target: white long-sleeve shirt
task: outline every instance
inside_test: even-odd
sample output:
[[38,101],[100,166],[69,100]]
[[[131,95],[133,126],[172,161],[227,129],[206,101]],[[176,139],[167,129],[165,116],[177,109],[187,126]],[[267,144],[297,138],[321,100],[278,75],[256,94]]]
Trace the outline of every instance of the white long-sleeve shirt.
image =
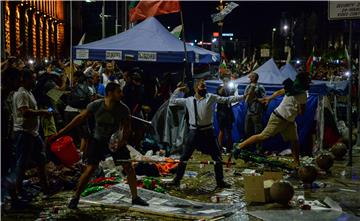
[[190,129],[196,129],[195,124],[196,126],[195,119],[194,99],[196,99],[198,118],[197,125],[198,127],[209,126],[202,129],[207,129],[212,128],[213,120],[213,108],[212,108],[215,103],[230,103],[237,102],[243,99],[243,96],[234,96],[224,97],[216,95],[217,94],[207,93],[205,97],[201,99],[197,99],[193,96],[185,98],[181,98],[184,94],[176,89],[170,98],[170,105],[175,106],[177,105],[186,107],[189,113],[189,119]]

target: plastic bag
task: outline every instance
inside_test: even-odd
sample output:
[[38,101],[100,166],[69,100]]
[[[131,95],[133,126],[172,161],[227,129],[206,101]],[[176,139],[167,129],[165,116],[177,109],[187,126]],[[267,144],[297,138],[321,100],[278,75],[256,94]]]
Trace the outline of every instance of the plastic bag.
[[119,147],[118,146],[119,140],[120,142],[123,138],[123,130],[121,130],[123,129],[119,130],[113,134],[112,135],[109,142],[109,147],[110,151],[115,152],[117,151]]

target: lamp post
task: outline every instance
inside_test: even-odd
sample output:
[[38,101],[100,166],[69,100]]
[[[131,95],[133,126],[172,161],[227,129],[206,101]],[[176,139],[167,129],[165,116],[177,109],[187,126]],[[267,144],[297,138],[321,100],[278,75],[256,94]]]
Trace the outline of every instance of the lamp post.
[[116,4],[115,9],[116,7],[116,12],[115,27],[115,34],[118,34],[118,1],[116,0]]
[[103,0],[102,7],[102,39],[105,38],[105,0]]
[[287,32],[289,28],[289,26],[287,25],[285,25],[281,28],[283,28],[285,38],[284,41],[284,49],[285,55],[288,49],[287,48],[287,44],[288,32]]
[[271,54],[272,59],[274,56],[274,37],[276,30],[276,28],[273,28],[272,31],[272,39]]

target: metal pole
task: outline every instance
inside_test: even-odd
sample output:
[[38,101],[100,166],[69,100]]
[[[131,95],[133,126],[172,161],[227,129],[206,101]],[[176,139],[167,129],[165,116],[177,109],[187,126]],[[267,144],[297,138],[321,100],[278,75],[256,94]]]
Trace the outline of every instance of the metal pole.
[[187,71],[188,60],[186,44],[185,35],[185,28],[184,23],[182,10],[180,10],[180,14],[182,27],[182,34],[184,50],[184,70],[182,78],[183,83],[184,81],[187,73],[186,69]]
[[72,1],[70,1],[70,77],[69,75],[70,82],[70,86],[74,85],[73,84],[73,55],[72,51],[73,43],[73,16]]
[[349,20],[349,47],[348,51],[349,55],[348,66],[349,64],[349,77],[348,82],[349,80],[348,99],[348,110],[347,108],[348,126],[349,130],[348,131],[349,138],[348,143],[349,147],[349,153],[348,166],[352,166],[352,116],[352,95],[351,97],[352,89],[352,66],[351,62],[352,48],[352,20]]
[[102,39],[105,38],[105,0],[103,0],[102,7]]
[[133,163],[137,162],[148,163],[171,163],[175,164],[179,163],[194,164],[214,165],[219,164],[226,165],[230,164],[231,165],[236,165],[236,163],[234,162],[230,162],[230,163],[222,161],[184,161],[176,160],[172,161],[168,160],[140,160],[132,159],[124,160],[118,159],[120,160],[115,160],[116,163]]
[[360,99],[359,101],[360,97],[360,40],[358,43],[358,49],[359,53],[358,62],[359,67],[358,68],[358,73],[357,77],[358,83],[357,93],[358,91],[357,102],[357,113],[358,117],[357,128],[358,131],[357,136],[357,146],[360,146]]
[[115,34],[118,34],[118,1],[116,0],[116,7],[115,5],[116,9],[116,13],[115,26]]
[[203,45],[204,41],[204,22],[202,22],[202,37],[201,42],[202,40],[202,45],[200,46],[204,47],[204,43]]
[[[222,33],[223,25],[223,21],[219,21],[221,22],[218,22],[219,28],[219,40],[218,45],[220,56],[220,65],[222,62]],[[223,4],[223,0],[220,0],[219,10],[220,12],[224,9]]]
[[271,56],[274,57],[274,32],[272,29],[272,41],[271,52]]
[[127,0],[125,0],[124,3],[124,24],[125,22],[124,27],[124,31],[126,31],[128,27],[128,11]]

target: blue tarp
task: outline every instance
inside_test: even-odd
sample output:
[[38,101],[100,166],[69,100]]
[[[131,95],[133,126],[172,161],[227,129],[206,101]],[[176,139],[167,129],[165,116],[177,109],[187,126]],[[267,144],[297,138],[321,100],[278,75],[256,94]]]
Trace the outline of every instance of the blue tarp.
[[[301,150],[308,150],[307,142],[315,125],[315,121],[314,121],[317,108],[318,97],[327,94],[329,90],[326,84],[328,82],[313,81],[309,91],[306,108],[306,112],[303,116],[299,116],[296,120],[298,127],[298,131],[301,148]],[[289,75],[279,71],[274,61],[271,58],[255,71],[259,74],[259,81],[261,80],[263,86],[265,87],[267,95],[271,94],[277,90],[283,88],[282,83]],[[232,137],[234,142],[237,142],[244,138],[244,125],[246,110],[247,108],[245,102],[241,102],[233,106],[233,110],[235,118],[235,121],[233,125]],[[265,141],[262,146],[268,150],[276,150],[280,151],[289,147],[290,143],[285,143],[280,135],[278,135]],[[282,97],[278,97],[271,102],[267,107],[266,113],[263,116],[262,124],[265,127],[272,112],[282,101]],[[239,94],[243,94],[246,86],[250,83],[247,75],[234,81],[237,86]],[[216,93],[216,89],[223,83],[219,80],[208,80],[206,82],[208,91],[212,93]],[[214,125],[216,133],[218,133],[218,129],[216,117],[216,112],[215,114]]]
[[[300,143],[300,150],[304,150],[308,149],[308,140],[312,130],[315,128],[315,122],[314,122],[317,106],[318,100],[318,96],[309,96],[307,100],[306,111],[304,115],[298,116],[296,120],[298,128],[298,132]],[[246,102],[241,102],[233,106],[233,112],[235,117],[235,121],[233,125],[232,136],[234,142],[239,142],[240,140],[245,138],[244,127],[245,118],[246,112]],[[281,135],[277,135],[269,139],[262,143],[263,147],[267,150],[277,151],[281,151],[285,149],[290,147],[290,144],[283,141]],[[282,101],[282,97],[278,97],[271,101],[267,107],[266,112],[263,116],[262,124],[265,127],[270,116],[273,111]],[[216,113],[215,112],[214,123],[216,133],[218,133],[218,129],[216,117]]]
[[289,76],[287,77],[293,80],[295,80],[297,73],[297,72],[293,66],[290,64],[288,63],[284,65],[280,68],[280,72],[284,75]]
[[[150,17],[127,31],[101,40],[73,47],[73,58],[80,60],[121,60],[171,63],[180,63],[184,62],[184,47],[183,42],[170,33],[156,18]],[[186,48],[187,48],[188,61],[191,63],[216,63],[221,59],[219,54],[205,49],[187,44]]]

